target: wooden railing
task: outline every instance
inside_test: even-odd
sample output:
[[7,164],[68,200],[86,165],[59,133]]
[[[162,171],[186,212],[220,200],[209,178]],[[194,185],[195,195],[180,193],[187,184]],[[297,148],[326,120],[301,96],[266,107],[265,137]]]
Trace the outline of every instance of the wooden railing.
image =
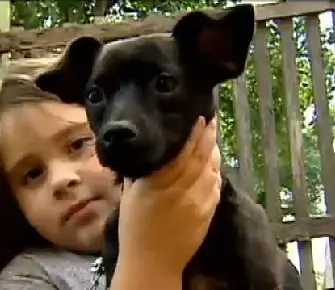
[[[335,270],[335,162],[333,144],[333,122],[330,116],[326,87],[324,62],[322,54],[318,16],[323,12],[335,9],[335,1],[294,1],[285,3],[260,6],[256,8],[257,30],[253,41],[254,49],[250,57],[254,58],[259,100],[259,113],[261,122],[262,148],[264,156],[265,170],[266,209],[279,240],[285,242],[298,241],[303,289],[312,290],[316,289],[313,267],[311,243],[311,239],[326,236],[330,237],[331,260]],[[70,40],[81,35],[93,35],[107,42],[113,40],[145,34],[161,32],[169,32],[175,23],[184,13],[180,13],[169,18],[157,15],[153,15],[142,21],[128,21],[124,23],[74,26],[57,28],[53,29],[12,32],[0,34],[0,53],[14,52],[32,56],[36,55],[41,56],[62,49]],[[302,15],[306,16],[308,35],[308,49],[311,67],[313,93],[317,116],[316,123],[321,164],[321,175],[324,188],[327,208],[327,216],[316,218],[310,217],[308,207],[309,200],[307,190],[303,148],[302,121],[300,107],[296,59],[296,44],[293,38],[293,17]],[[276,122],[273,112],[275,104],[273,99],[272,80],[267,44],[268,31],[266,27],[267,20],[279,20],[278,25],[280,30],[283,68],[284,97],[286,106],[286,115],[293,182],[295,221],[288,223],[282,222],[282,215],[279,195],[280,189],[276,134]],[[255,179],[252,149],[252,140],[250,114],[250,108],[246,83],[246,76],[242,75],[234,84],[234,101],[239,167],[238,178],[248,192],[255,197]],[[27,61],[17,60],[15,65],[9,66],[8,70],[12,72],[32,73],[35,69],[49,65],[56,59],[47,59],[42,63],[32,65],[32,60]],[[217,10],[206,10],[207,13],[214,15],[223,11]]]

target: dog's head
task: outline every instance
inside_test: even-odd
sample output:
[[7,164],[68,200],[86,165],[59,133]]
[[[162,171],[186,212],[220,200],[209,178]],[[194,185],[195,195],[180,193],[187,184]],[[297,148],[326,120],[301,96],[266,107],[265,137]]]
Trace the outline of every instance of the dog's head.
[[97,153],[102,164],[115,170],[125,177],[137,178],[149,174],[176,156],[183,146],[196,119],[201,115],[208,121],[215,115],[215,101],[212,95],[212,90],[215,85],[229,79],[237,78],[244,70],[249,48],[254,32],[254,8],[250,5],[239,5],[229,10],[218,18],[214,19],[200,12],[192,12],[183,17],[174,27],[171,35],[150,35],[113,42],[104,45],[92,37],[81,37],[73,41],[67,48],[60,61],[50,70],[36,78],[36,84],[41,88],[59,95],[64,101],[81,103],[85,105],[90,124],[97,137]]

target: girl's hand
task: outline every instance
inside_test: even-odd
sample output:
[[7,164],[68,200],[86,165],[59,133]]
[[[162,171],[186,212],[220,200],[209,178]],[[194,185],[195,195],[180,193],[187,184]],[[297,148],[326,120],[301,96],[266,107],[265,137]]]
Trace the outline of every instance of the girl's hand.
[[206,126],[202,116],[194,127],[191,135],[185,147],[175,160],[160,170],[145,178],[138,180],[132,184],[126,182],[124,192],[121,199],[119,227],[119,240],[120,244],[118,268],[123,267],[130,268],[134,271],[148,271],[157,277],[178,276],[180,280],[183,269],[198,249],[207,233],[210,222],[214,213],[220,197],[221,178],[220,173],[220,153],[216,141],[216,120],[214,119]]

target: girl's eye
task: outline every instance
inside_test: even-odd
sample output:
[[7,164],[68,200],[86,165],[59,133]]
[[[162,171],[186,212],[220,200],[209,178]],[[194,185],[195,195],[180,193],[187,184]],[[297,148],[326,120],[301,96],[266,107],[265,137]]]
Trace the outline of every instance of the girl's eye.
[[23,183],[26,184],[30,184],[28,183],[33,182],[37,179],[41,177],[44,173],[45,168],[41,166],[37,166],[28,170],[25,174],[23,179]]
[[82,150],[89,147],[90,149],[94,145],[93,138],[91,137],[86,137],[84,138],[79,138],[74,141],[70,143],[69,148],[69,153],[72,154],[78,153],[78,151]]

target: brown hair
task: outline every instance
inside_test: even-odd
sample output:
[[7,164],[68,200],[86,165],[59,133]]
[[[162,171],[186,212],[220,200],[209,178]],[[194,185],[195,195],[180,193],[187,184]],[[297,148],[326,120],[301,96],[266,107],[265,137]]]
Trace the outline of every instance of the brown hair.
[[[0,163],[0,224],[1,231],[0,246],[0,271],[13,257],[21,252],[26,247],[36,247],[47,246],[49,243],[37,233],[35,229],[29,224],[19,208],[12,194],[10,186],[2,169],[1,168],[1,161]],[[14,106],[29,102],[40,102],[48,100],[61,101],[58,97],[50,93],[41,91],[29,77],[20,75],[12,75],[6,77],[1,81],[0,92],[0,114]]]
[[19,105],[28,102],[39,102],[43,101],[48,100],[60,101],[59,97],[47,92],[43,91],[37,87],[33,81],[28,76],[20,75],[9,75],[1,81],[0,96],[0,114],[9,108],[15,105]]

